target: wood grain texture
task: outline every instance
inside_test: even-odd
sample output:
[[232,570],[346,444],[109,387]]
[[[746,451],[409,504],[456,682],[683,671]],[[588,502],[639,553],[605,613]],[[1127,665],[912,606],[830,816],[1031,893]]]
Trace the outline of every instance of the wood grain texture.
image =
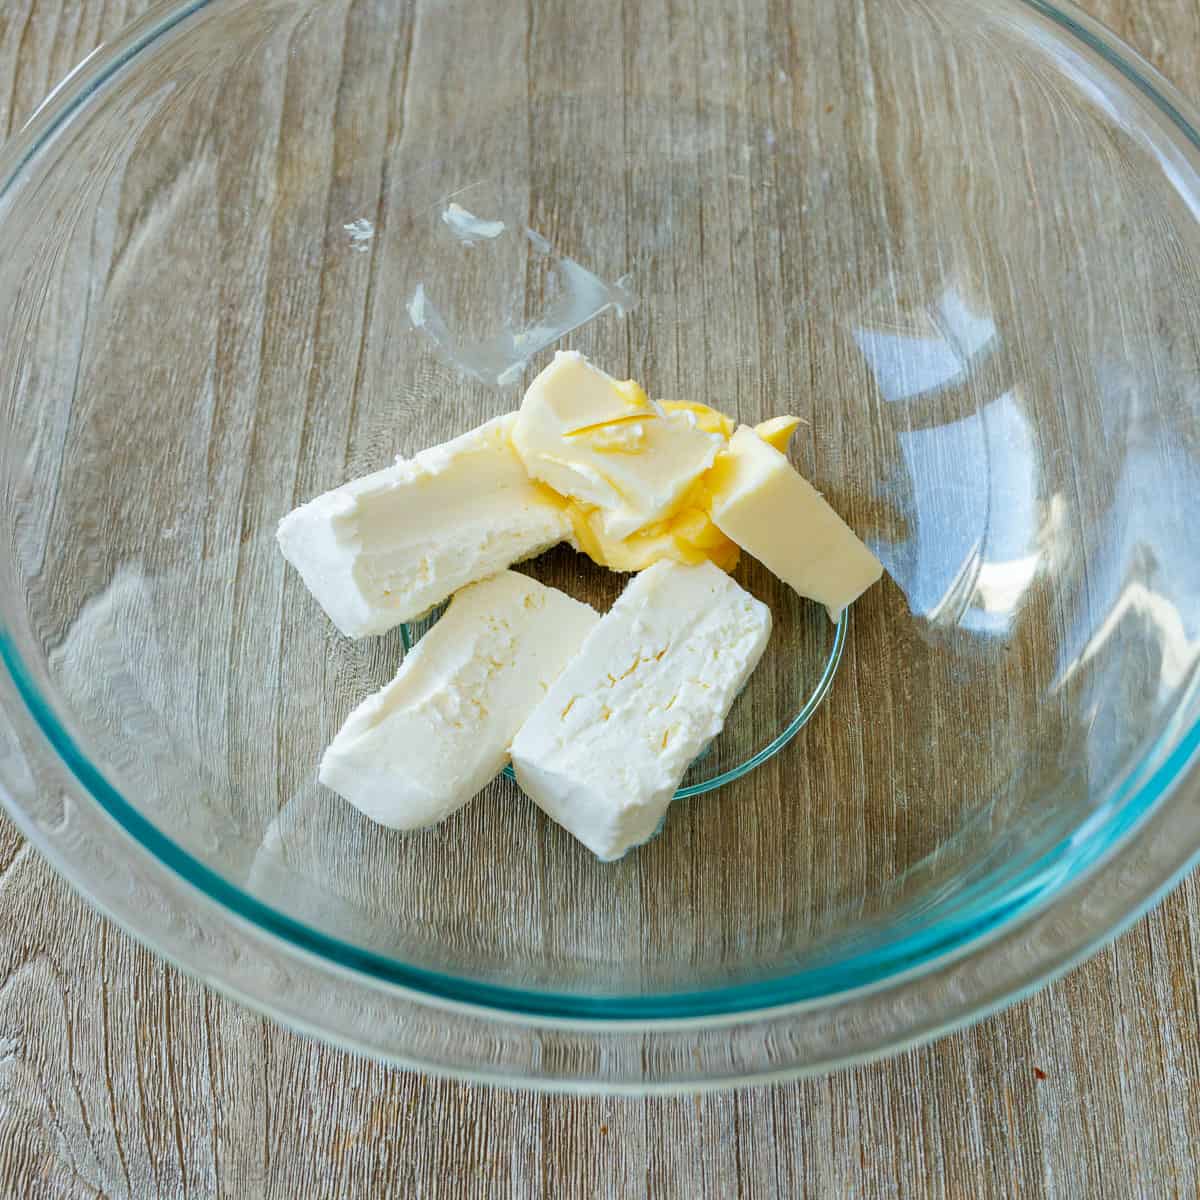
[[[219,997],[168,967],[82,904],[5,822],[0,819],[0,1193],[15,1196],[211,1197],[378,1196],[986,1196],[1197,1195],[1200,1173],[1192,1147],[1200,1135],[1200,892],[1195,875],[1111,947],[1031,999],[965,1032],[893,1059],[814,1081],[694,1098],[631,1100],[575,1099],[500,1092],[397,1071],[312,1043]],[[0,12],[0,121],[11,132],[73,63],[144,7],[139,0],[15,0]],[[1200,70],[1200,17],[1192,0],[1095,0],[1090,8],[1188,91]],[[371,305],[366,272],[335,281],[314,306]],[[585,27],[590,52],[611,54],[614,77],[637,75],[610,41],[617,31]],[[387,181],[356,181],[350,163],[322,165],[347,192],[387,193]],[[255,345],[233,347],[223,360],[231,389]],[[300,384],[308,371],[344,374],[326,361],[292,365]],[[301,453],[304,490],[323,470]],[[645,347],[613,345],[606,353],[644,354]],[[683,280],[682,305],[704,285]],[[381,138],[397,136],[385,118],[374,124]],[[540,226],[554,228],[555,213],[540,213]],[[678,53],[703,55],[705,46],[681,46]],[[266,250],[248,243],[247,262]]]

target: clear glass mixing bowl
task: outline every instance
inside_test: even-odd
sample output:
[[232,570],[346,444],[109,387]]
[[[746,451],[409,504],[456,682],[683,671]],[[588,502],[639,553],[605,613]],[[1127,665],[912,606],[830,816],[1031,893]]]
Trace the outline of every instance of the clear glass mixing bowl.
[[[934,1035],[1020,994],[1086,952],[1161,893],[1200,849],[1200,229],[1200,138],[1184,104],[1147,66],[1072,8],[1029,0],[786,0],[768,5],[510,4],[213,0],[160,8],[83,64],[3,153],[0,182],[0,782],[13,818],[68,879],[131,931],[213,985],[331,1040],[429,1069],[558,1087],[671,1088],[818,1070]],[[315,781],[315,761],[350,708],[395,672],[403,633],[352,643],[336,635],[274,546],[276,520],[300,500],[512,408],[551,344],[573,344],[660,396],[702,399],[750,421],[785,411],[806,419],[792,456],[881,555],[890,577],[855,607],[830,692],[794,740],[733,783],[677,804],[662,837],[617,864],[599,864],[502,779],[439,830],[407,837],[374,827]],[[777,628],[768,656],[699,773],[733,770],[788,728],[830,660],[834,629],[749,561],[738,577],[773,607]],[[564,549],[530,568],[584,598],[610,599],[619,583]]]

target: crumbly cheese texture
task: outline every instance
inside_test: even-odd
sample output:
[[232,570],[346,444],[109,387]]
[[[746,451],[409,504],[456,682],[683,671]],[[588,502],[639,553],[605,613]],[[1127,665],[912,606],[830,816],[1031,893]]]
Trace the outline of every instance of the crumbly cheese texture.
[[507,763],[510,745],[520,726],[600,619],[592,608],[522,575],[508,571],[460,590],[444,615],[405,658],[394,681],[354,710],[322,758],[319,780],[346,798],[371,819],[391,828],[410,829],[437,823],[458,809],[488,784]]
[[583,643],[579,651],[525,722],[512,745],[513,766],[522,789],[549,815],[604,860],[614,859],[654,835],[686,770],[705,745],[721,731],[730,708],[763,654],[771,629],[770,611],[710,562],[691,567],[664,560],[638,575]]
[[378,634],[422,615],[464,586],[541,552],[571,536],[571,524],[561,500],[529,477],[510,440],[516,414],[507,414],[450,441],[333,490],[294,510],[281,521],[277,535],[281,550],[341,632],[350,637]]
[[878,560],[808,481],[791,467],[786,457],[753,429],[743,426],[735,432],[712,474],[711,515],[717,526],[732,540],[800,594],[824,604],[835,622],[845,608],[881,577],[882,567]]
[[693,414],[686,411],[669,412],[649,399],[637,383],[616,381],[577,352],[558,352],[551,364],[536,377],[526,394],[513,429],[513,443],[530,475],[566,497],[597,510],[603,532],[608,538],[623,539],[671,518],[694,483],[710,466],[725,442],[723,435],[702,429]]

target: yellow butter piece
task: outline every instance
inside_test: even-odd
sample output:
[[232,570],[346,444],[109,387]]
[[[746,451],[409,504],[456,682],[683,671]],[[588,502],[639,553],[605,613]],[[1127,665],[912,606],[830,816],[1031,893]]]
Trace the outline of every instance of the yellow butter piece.
[[[627,537],[613,537],[606,532],[601,509],[576,501],[567,501],[566,512],[573,525],[575,545],[598,564],[622,572],[637,572],[665,559],[693,566],[708,560],[727,572],[733,572],[740,558],[740,548],[716,527],[709,513],[711,501],[710,469],[695,480],[669,517]],[[736,428],[732,419],[709,406],[694,402],[664,401],[659,405],[669,413],[691,413],[703,431],[728,436]],[[622,430],[630,427],[623,424],[609,429]]]
[[707,433],[689,413],[667,411],[647,400],[644,391],[633,381],[620,382],[596,368],[577,352],[559,352],[552,363],[530,384],[513,428],[512,441],[530,476],[573,501],[599,510],[604,535],[621,540],[673,516],[696,479],[710,467],[726,439],[721,434]]
[[697,426],[706,433],[717,434],[727,440],[734,432],[736,424],[732,418],[709,406],[698,402],[690,401],[669,400],[659,402],[661,408],[669,413],[689,413],[695,418]]
[[880,578],[883,566],[814,488],[790,466],[785,456],[750,428],[743,426],[733,435],[710,476],[712,519],[722,532],[800,594],[826,605],[832,620],[838,620],[843,609]]
[[[757,435],[781,453],[786,454],[792,436],[800,423],[800,419],[790,415],[784,415],[769,419],[755,426],[754,430]],[[732,436],[732,427],[727,436]]]
[[598,564],[620,572],[638,572],[664,559],[693,566],[707,560],[728,572],[734,571],[740,556],[739,548],[716,527],[705,510],[691,507],[683,508],[670,518],[624,538],[615,538],[605,533],[602,513],[595,508],[572,501],[567,503],[566,513],[572,524],[574,545]]
[[[573,544],[599,564],[623,572],[641,571],[664,558],[692,566],[707,560],[730,572],[737,566],[740,546],[712,520],[713,497],[726,473],[723,452],[737,428],[734,419],[707,404],[683,400],[652,402],[636,381],[617,381],[574,352],[560,352],[531,385],[513,428],[513,444],[530,474],[559,499],[571,524]],[[765,445],[784,452],[800,420],[782,415],[760,424],[754,431]]]
[[[727,439],[733,435],[737,423],[724,413],[700,402],[671,400],[658,402],[664,411],[690,413],[695,417],[698,427],[706,432],[719,434]],[[790,415],[783,415],[768,419],[753,427],[755,432],[765,441],[781,452],[786,453],[792,436],[801,422],[800,418]]]

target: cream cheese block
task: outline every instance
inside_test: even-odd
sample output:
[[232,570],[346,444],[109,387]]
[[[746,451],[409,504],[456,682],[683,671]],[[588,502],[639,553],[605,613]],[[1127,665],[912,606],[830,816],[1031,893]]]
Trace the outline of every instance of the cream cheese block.
[[516,415],[507,413],[455,439],[325,493],[283,517],[276,534],[281,549],[335,625],[349,638],[378,634],[423,615],[462,587],[536,555],[571,536],[571,524],[559,499],[530,479],[509,438]]
[[319,779],[373,820],[392,828],[409,829],[436,823],[460,808],[496,776],[508,760],[510,745],[519,728],[600,619],[592,608],[518,573],[507,571],[459,591],[446,612],[405,658],[393,682],[353,710],[321,761]]
[[721,731],[730,708],[761,657],[771,630],[770,611],[710,562],[691,567],[663,560],[636,576],[521,727],[512,746],[513,765],[520,786],[549,815],[604,860],[614,859],[654,835],[685,772],[704,746]]

